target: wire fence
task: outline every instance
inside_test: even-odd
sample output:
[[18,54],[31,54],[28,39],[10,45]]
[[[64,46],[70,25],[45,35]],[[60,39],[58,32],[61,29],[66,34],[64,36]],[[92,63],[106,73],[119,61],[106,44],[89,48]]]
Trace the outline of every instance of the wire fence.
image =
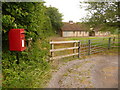
[[111,37],[109,38],[103,38],[95,39],[85,40],[81,40],[65,41],[52,41],[50,42],[51,46],[51,51],[50,49],[51,56],[50,60],[63,58],[72,56],[76,56],[77,54],[78,58],[79,58],[83,56],[85,56],[98,53],[108,50],[115,47],[119,47],[119,42],[118,42],[120,38]]

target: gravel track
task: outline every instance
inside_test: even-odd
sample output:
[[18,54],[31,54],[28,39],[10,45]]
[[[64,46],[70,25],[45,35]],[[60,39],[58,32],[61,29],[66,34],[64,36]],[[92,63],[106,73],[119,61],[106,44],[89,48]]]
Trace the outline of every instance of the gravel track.
[[116,55],[100,55],[93,57],[89,57],[89,59],[78,60],[70,61],[61,65],[59,65],[58,70],[52,74],[52,77],[49,83],[48,84],[47,88],[117,88],[118,86],[118,56]]

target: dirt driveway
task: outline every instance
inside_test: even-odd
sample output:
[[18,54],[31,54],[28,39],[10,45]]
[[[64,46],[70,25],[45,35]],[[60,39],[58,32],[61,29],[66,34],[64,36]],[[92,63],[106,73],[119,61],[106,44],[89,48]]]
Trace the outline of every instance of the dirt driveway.
[[78,60],[70,61],[61,65],[59,65],[59,67],[57,71],[53,73],[52,77],[49,83],[48,84],[47,88],[117,88],[118,86],[118,55],[96,55],[98,56],[90,57],[88,58],[90,59]]

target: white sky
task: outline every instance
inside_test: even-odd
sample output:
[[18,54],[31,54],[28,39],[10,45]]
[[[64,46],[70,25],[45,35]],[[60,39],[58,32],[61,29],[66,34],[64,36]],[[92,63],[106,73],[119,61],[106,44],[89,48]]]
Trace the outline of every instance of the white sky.
[[86,16],[87,12],[88,11],[84,11],[86,10],[80,8],[80,3],[78,3],[82,0],[43,0],[47,3],[45,3],[46,6],[50,6],[51,4],[52,7],[56,7],[59,11],[59,12],[63,14],[63,22],[68,22],[69,20],[73,20],[75,22],[80,22],[80,19]]

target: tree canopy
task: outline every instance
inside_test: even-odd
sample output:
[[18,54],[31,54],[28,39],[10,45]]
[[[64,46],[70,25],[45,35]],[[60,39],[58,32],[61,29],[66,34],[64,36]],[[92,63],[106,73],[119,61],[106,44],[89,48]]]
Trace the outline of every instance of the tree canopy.
[[[31,37],[33,38],[40,37],[42,38],[44,36],[49,36],[49,34],[53,31],[54,31],[53,29],[57,30],[56,31],[60,28],[62,21],[62,16],[59,12],[55,7],[48,7],[44,6],[44,2],[4,2],[2,6],[3,12],[2,11],[3,16],[2,18],[3,36],[5,36],[6,35],[11,28],[22,28],[26,29],[27,37]],[[3,38],[4,40],[4,37]]]
[[119,15],[118,9],[119,10],[118,8],[119,2],[84,2],[88,4],[85,10],[86,10],[91,14],[89,18],[88,17],[89,21],[90,22],[94,22],[98,23],[96,22],[101,23],[99,22],[104,23],[108,23],[106,22],[114,23],[118,21]]
[[86,6],[85,10],[89,12],[89,16],[88,16],[82,20],[84,21],[82,22],[86,22],[88,23],[93,27],[95,27],[97,25],[103,25],[107,26],[105,25],[112,27],[118,27],[120,24],[119,25],[120,21],[120,15],[119,11],[120,13],[119,9],[120,11],[119,7],[120,3],[118,2],[81,2],[80,6],[81,5],[82,8],[82,4],[85,3],[86,5]]
[[46,14],[50,17],[50,19],[53,29],[54,30],[58,32],[60,31],[57,31],[61,29],[60,28],[62,25],[62,14],[58,12],[58,9],[54,7],[48,7],[47,10]]

